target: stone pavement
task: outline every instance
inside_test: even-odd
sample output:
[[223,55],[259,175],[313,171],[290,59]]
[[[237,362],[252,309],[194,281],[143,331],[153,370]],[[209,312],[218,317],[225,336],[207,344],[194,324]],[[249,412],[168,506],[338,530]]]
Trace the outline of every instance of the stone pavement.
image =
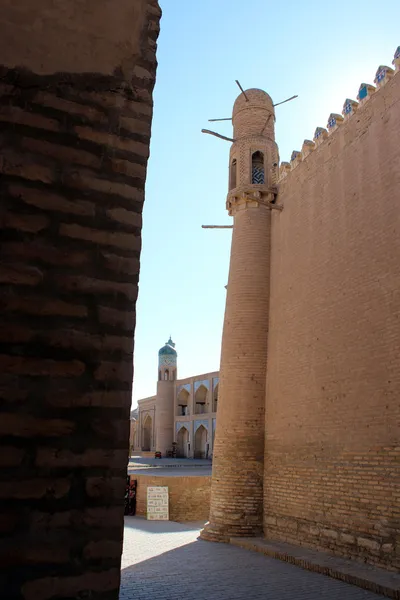
[[212,461],[208,459],[170,458],[165,458],[157,459],[149,457],[140,457],[134,456],[129,459],[129,468],[148,468],[152,467],[163,468],[206,468],[210,469],[212,465]]
[[192,524],[147,521],[139,517],[125,517],[125,531],[120,600],[380,600],[381,596],[320,574],[307,571],[295,566],[232,545],[212,543],[197,539],[202,523]]

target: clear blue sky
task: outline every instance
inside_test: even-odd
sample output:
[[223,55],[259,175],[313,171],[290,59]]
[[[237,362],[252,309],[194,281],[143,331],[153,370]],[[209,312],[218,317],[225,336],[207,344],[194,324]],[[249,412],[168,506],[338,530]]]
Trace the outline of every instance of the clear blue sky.
[[208,124],[208,118],[230,117],[233,103],[239,93],[234,80],[238,78],[244,88],[257,87],[266,90],[276,103],[298,93],[299,98],[276,109],[276,138],[279,145],[281,161],[289,160],[292,150],[300,150],[304,138],[312,139],[316,126],[325,126],[330,112],[340,113],[346,96],[355,99],[360,82],[372,82],[379,64],[391,65],[396,46],[400,44],[400,8],[395,0],[376,2],[354,0],[337,4],[320,0],[273,2],[266,0],[201,0],[164,0],[158,51],[158,68],[154,99],[155,104],[143,223],[143,239],[135,346],[133,408],[138,399],[155,393],[157,374],[157,352],[171,334],[178,350],[178,378],[219,369],[220,347],[228,272],[231,230],[202,230],[201,224],[231,224],[225,209],[227,188],[229,143],[201,133],[203,127],[231,136],[231,122]]

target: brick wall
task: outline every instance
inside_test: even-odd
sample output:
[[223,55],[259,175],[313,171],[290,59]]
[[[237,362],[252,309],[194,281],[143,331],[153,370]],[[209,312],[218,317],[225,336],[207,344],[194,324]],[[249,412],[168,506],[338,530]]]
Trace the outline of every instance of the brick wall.
[[163,476],[135,475],[131,476],[137,480],[137,515],[142,516],[146,516],[147,512],[147,487],[152,486],[167,486],[169,490],[169,514],[170,520],[179,522],[192,521],[207,521],[210,507],[211,476]]
[[141,242],[141,219],[152,113],[152,93],[156,67],[155,52],[160,12],[155,1],[106,3],[70,2],[61,9],[49,0],[40,0],[35,4],[22,0],[17,11],[2,5],[0,87],[0,180],[2,253],[0,310],[0,408],[0,530],[2,535],[0,588],[7,599],[48,600],[58,597],[117,599],[118,594],[123,518],[123,504],[129,437],[129,412],[131,400],[133,340]]
[[268,537],[330,550],[339,554],[390,568],[399,567],[400,493],[399,479],[400,313],[399,291],[400,271],[400,145],[400,75],[396,77],[377,93],[288,176],[280,186],[279,202],[284,204],[284,212],[272,214],[271,307],[266,412],[266,446],[264,492],[264,528]]

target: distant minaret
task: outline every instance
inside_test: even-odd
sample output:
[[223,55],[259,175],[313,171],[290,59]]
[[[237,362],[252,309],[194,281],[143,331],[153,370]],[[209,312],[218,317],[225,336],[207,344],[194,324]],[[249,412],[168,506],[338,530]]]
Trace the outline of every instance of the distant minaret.
[[263,90],[251,89],[237,97],[233,110],[234,141],[230,153],[230,171],[227,209],[234,219],[229,275],[222,343],[217,424],[214,448],[210,517],[201,535],[204,539],[222,541],[234,536],[251,536],[262,534],[263,497],[264,423],[268,332],[268,322],[270,279],[271,208],[275,201],[275,188],[278,164],[278,151],[274,138],[274,110],[271,98]]
[[174,395],[175,383],[177,376],[177,353],[175,349],[175,344],[170,337],[167,343],[159,350],[158,357],[158,376],[155,417],[155,450],[161,452],[164,458],[167,451],[172,449],[172,444],[174,437]]

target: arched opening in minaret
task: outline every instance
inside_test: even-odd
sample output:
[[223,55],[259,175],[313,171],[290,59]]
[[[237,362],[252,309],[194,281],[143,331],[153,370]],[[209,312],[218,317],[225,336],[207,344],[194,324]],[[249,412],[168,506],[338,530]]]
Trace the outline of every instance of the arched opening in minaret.
[[237,163],[236,159],[233,159],[231,163],[230,169],[230,173],[229,188],[230,190],[236,187],[237,183]]
[[164,380],[167,381],[169,380],[169,371],[167,368],[164,373]]
[[203,425],[200,425],[196,431],[195,435],[194,446],[194,458],[199,458],[201,459],[206,458],[207,430]]
[[159,370],[159,381],[161,381],[162,377],[161,370]]
[[182,388],[179,393],[178,396],[177,403],[178,405],[177,410],[177,416],[185,416],[189,414],[189,409],[188,407],[190,394],[189,393],[185,388]]
[[257,184],[261,185],[265,183],[264,159],[263,152],[257,151],[252,154],[252,184]]
[[217,384],[214,389],[213,394],[213,403],[212,412],[217,412],[218,398],[218,394],[219,384]]
[[206,407],[207,397],[208,391],[206,387],[202,384],[203,385],[200,385],[195,394],[195,414],[203,414],[207,412]]
[[143,436],[142,451],[149,451],[151,450],[152,442],[152,419],[150,415],[147,415],[144,422],[143,429]]
[[189,433],[186,427],[182,426],[177,435],[177,452],[178,458],[184,458],[188,457],[188,449]]

